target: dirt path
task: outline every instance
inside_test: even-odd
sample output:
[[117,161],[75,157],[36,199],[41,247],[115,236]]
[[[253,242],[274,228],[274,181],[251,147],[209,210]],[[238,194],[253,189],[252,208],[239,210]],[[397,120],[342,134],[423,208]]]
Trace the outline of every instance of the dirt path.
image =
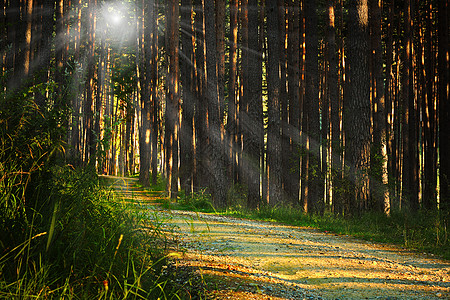
[[[177,262],[180,266],[198,268],[198,273],[214,285],[216,291],[211,292],[211,298],[216,299],[450,299],[450,262],[439,260],[430,256],[413,254],[397,247],[376,244],[359,240],[349,237],[320,232],[313,229],[288,226],[271,223],[252,221],[192,212],[161,211],[159,215],[165,219],[165,224],[176,226],[176,233],[180,239],[179,251],[182,255]],[[144,205],[149,204],[143,197]]]

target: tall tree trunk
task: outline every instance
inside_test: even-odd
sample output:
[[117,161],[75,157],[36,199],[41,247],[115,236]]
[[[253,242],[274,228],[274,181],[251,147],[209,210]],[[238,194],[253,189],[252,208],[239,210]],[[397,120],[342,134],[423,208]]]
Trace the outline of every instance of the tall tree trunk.
[[96,12],[97,0],[89,0],[88,8],[89,8],[88,34],[87,51],[87,76],[85,86],[85,92],[86,96],[84,106],[84,114],[85,118],[84,127],[85,142],[84,163],[95,165],[96,153],[96,144],[94,130],[94,119],[93,121],[94,113],[93,100],[94,96],[95,54],[95,38],[96,16]]
[[413,55],[413,32],[414,28],[412,24],[414,17],[414,0],[407,0],[405,3],[405,25],[403,69],[402,76],[402,93],[403,115],[402,138],[403,136],[403,157],[402,180],[402,199],[406,200],[409,205],[410,210],[415,211],[419,209],[418,188],[418,161],[416,113],[414,91],[414,78]]
[[245,56],[247,60],[246,66],[248,69],[248,77],[247,84],[244,88],[244,97],[246,105],[242,108],[244,117],[241,121],[244,129],[244,141],[243,169],[247,172],[246,177],[246,181],[248,188],[247,206],[254,209],[258,207],[261,201],[260,190],[260,136],[263,132],[262,123],[262,88],[258,77],[261,76],[262,62],[262,57],[259,52],[259,42],[258,27],[259,21],[258,0],[249,0],[248,5],[248,21],[249,25],[248,36],[248,49]]
[[305,212],[317,212],[322,213],[324,208],[323,205],[323,178],[320,165],[320,133],[318,79],[318,47],[317,24],[316,1],[305,1],[305,8],[306,52],[305,61],[306,65],[305,74],[305,100],[307,111],[304,112],[307,114],[307,127],[302,129],[306,134],[306,158],[308,161],[308,169],[304,171],[308,172],[308,178],[307,183],[308,193],[304,200],[303,204]]
[[281,141],[280,128],[281,124],[280,107],[280,56],[279,41],[280,37],[279,28],[279,18],[280,14],[278,10],[277,0],[266,0],[267,32],[267,45],[268,49],[267,74],[268,102],[268,125],[267,148],[267,154],[268,198],[269,205],[274,206],[281,203],[282,199],[282,187],[281,177],[282,173],[281,164]]
[[371,42],[371,54],[372,86],[373,132],[373,140],[371,166],[371,172],[373,180],[371,182],[372,203],[371,208],[377,211],[388,211],[389,207],[389,192],[387,188],[388,181],[387,166],[386,129],[385,104],[385,94],[383,70],[381,31],[382,27],[381,21],[382,21],[380,2],[379,0],[370,0],[370,20]]
[[299,152],[300,124],[300,108],[302,104],[300,101],[300,46],[300,5],[299,0],[293,0],[289,5],[288,28],[288,78],[289,108],[288,137],[290,139],[289,156],[287,154],[289,167],[283,171],[288,174],[287,188],[286,192],[293,205],[299,205],[300,162]]
[[280,67],[280,87],[279,92],[280,110],[281,123],[280,121],[281,139],[281,172],[282,196],[284,201],[292,199],[284,199],[289,196],[290,172],[291,168],[289,160],[291,156],[282,154],[289,153],[290,149],[289,113],[289,103],[287,85],[289,81],[288,74],[289,61],[288,60],[288,50],[286,46],[286,40],[289,38],[288,33],[289,7],[289,3],[284,0],[278,0],[278,9],[279,15],[278,19],[279,39]]
[[423,207],[428,210],[433,210],[437,209],[437,168],[438,164],[437,157],[437,115],[435,109],[436,90],[434,88],[434,79],[436,72],[434,68],[435,60],[433,49],[433,32],[435,31],[433,27],[433,10],[432,1],[427,1],[425,11],[426,15],[425,38],[425,52],[417,59],[425,62],[425,66],[422,67],[423,85],[424,91],[422,95],[423,141],[424,156],[423,167],[423,194],[422,199]]
[[182,188],[188,196],[193,192],[194,145],[193,134],[194,126],[195,98],[193,80],[194,70],[193,66],[195,61],[193,55],[194,55],[193,48],[195,40],[193,26],[192,22],[193,8],[191,0],[183,0],[181,3],[181,37],[180,66],[183,97],[182,108],[183,113],[180,133],[180,180]]
[[148,1],[142,1],[140,9],[141,13],[139,18],[140,22],[139,31],[139,66],[140,96],[141,120],[139,144],[139,181],[144,186],[150,186],[151,139],[152,131],[151,125],[152,123],[151,108],[151,74],[150,66],[151,54],[151,48],[153,41],[151,37],[152,30],[151,26],[152,18],[151,12],[152,8],[152,4]]
[[439,83],[438,90],[439,94],[438,98],[439,104],[439,140],[440,174],[440,207],[444,210],[450,211],[450,156],[446,154],[450,153],[450,126],[447,125],[450,124],[450,63],[449,59],[450,55],[449,46],[450,43],[449,38],[450,34],[449,30],[450,14],[449,5],[447,1],[439,1],[438,14],[438,53]]
[[156,1],[150,7],[150,22],[151,30],[150,28],[151,42],[151,56],[147,66],[148,69],[150,64],[150,83],[151,89],[150,93],[151,99],[151,108],[150,106],[151,114],[150,124],[151,131],[150,135],[151,141],[151,162],[152,184],[157,185],[158,169],[158,148],[159,124],[160,124],[159,117],[158,88],[158,60],[159,47],[158,24],[158,2]]
[[168,144],[166,144],[166,149],[169,160],[168,185],[169,198],[176,199],[178,191],[178,146],[179,124],[180,101],[179,86],[179,30],[179,8],[178,1],[172,0],[167,5],[168,14],[167,23],[167,34],[166,32],[169,70],[168,73],[168,91],[166,109],[166,131]]
[[208,111],[207,102],[204,94],[205,78],[205,32],[204,23],[203,4],[202,0],[193,0],[196,11],[194,18],[195,37],[196,41],[195,58],[195,75],[196,107],[198,108],[195,112],[194,120],[195,124],[196,145],[195,149],[194,183],[196,181],[195,191],[200,191],[206,187],[208,180],[206,164],[206,155],[208,146],[207,129],[207,115]]
[[230,0],[230,31],[229,39],[230,43],[229,50],[229,59],[228,101],[227,129],[228,137],[229,149],[228,156],[230,161],[228,170],[229,178],[235,182],[237,179],[237,161],[236,159],[238,150],[237,147],[238,142],[237,139],[238,135],[237,114],[238,110],[237,109],[237,64],[238,54],[237,50],[238,40],[238,10],[239,12],[238,0]]
[[394,203],[395,195],[393,187],[395,182],[393,174],[395,169],[395,153],[393,145],[394,141],[393,120],[393,106],[394,100],[393,89],[394,83],[393,70],[394,72],[393,63],[394,57],[393,53],[394,49],[393,44],[394,10],[393,0],[388,3],[387,4],[386,45],[385,52],[386,59],[385,64],[386,64],[385,79],[385,105],[387,122],[386,125],[386,147],[387,163],[388,185],[388,193],[390,194],[389,209],[391,211],[394,207]]
[[344,109],[346,162],[346,166],[349,167],[349,171],[348,178],[353,188],[349,192],[349,201],[350,205],[347,212],[349,214],[355,213],[360,214],[368,209],[369,191],[369,180],[370,146],[371,137],[370,126],[370,83],[368,61],[369,50],[368,19],[368,5],[367,0],[353,0],[349,2],[349,20],[348,27],[353,29],[349,30],[348,41],[348,48],[347,52],[348,60],[348,82],[346,86],[348,92]]
[[207,164],[211,179],[209,183],[213,204],[217,207],[222,208],[226,206],[227,183],[225,173],[225,155],[226,151],[222,142],[224,132],[222,120],[220,118],[220,107],[218,91],[217,70],[216,42],[215,37],[216,26],[215,21],[215,6],[213,1],[204,0],[205,32],[206,60],[206,88],[205,95],[208,102],[208,137],[209,143]]
[[219,104],[219,115],[221,122],[223,122],[225,113],[224,96],[225,98],[225,49],[225,27],[226,21],[225,17],[226,7],[226,0],[215,0],[215,16],[216,32],[217,66],[217,76]]
[[248,153],[247,148],[249,127],[248,114],[249,90],[248,86],[249,80],[249,62],[248,58],[250,54],[249,47],[249,24],[248,15],[249,7],[248,0],[241,0],[240,5],[240,45],[241,53],[240,51],[241,62],[239,82],[240,84],[239,88],[240,92],[238,107],[239,137],[238,136],[239,144],[239,158],[238,165],[239,175],[238,182],[245,185],[248,184],[247,168],[249,168],[248,163]]
[[328,0],[328,15],[327,38],[327,52],[328,64],[327,85],[330,102],[331,126],[331,143],[330,147],[331,155],[332,179],[332,192],[331,197],[332,205],[332,209],[335,214],[339,214],[342,213],[340,203],[341,199],[340,186],[340,178],[342,162],[341,158],[342,154],[341,148],[340,129],[340,108],[338,78],[338,69],[336,47],[336,27],[335,4],[335,0]]

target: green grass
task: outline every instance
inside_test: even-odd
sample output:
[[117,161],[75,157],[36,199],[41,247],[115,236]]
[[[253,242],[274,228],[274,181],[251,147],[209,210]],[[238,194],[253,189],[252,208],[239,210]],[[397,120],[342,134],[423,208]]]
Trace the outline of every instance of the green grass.
[[[331,213],[326,213],[322,216],[305,214],[298,208],[280,206],[276,207],[263,206],[258,210],[248,210],[245,206],[245,188],[241,186],[233,186],[228,195],[229,208],[222,210],[216,210],[212,204],[210,197],[204,190],[192,195],[185,195],[184,192],[180,192],[176,202],[163,198],[163,207],[175,210],[187,210],[199,212],[212,213],[256,220],[275,222],[297,226],[305,226],[342,235],[347,235],[370,241],[397,245],[415,251],[435,254],[446,259],[450,259],[449,212],[437,211],[422,211],[412,214],[401,212],[392,212],[390,216],[380,213],[367,213],[352,219],[335,216]],[[157,189],[163,191],[164,180],[160,180]],[[154,186],[149,190],[155,190]]]
[[[184,283],[177,283],[176,278],[178,270],[171,266],[172,246],[173,242],[162,230],[162,219],[155,218],[150,219],[142,210],[137,210],[109,189],[100,186],[96,175],[92,170],[73,170],[67,167],[53,167],[44,183],[40,177],[35,194],[48,196],[26,215],[27,223],[17,218],[9,226],[1,228],[0,261],[0,298],[17,299],[161,299],[188,299],[192,290],[189,279]],[[193,290],[201,296],[202,292]]]
[[375,242],[386,243],[398,245],[411,250],[436,254],[446,259],[450,259],[450,242],[448,228],[449,213],[441,212],[420,212],[413,214],[408,214],[400,212],[393,212],[390,217],[380,213],[366,213],[361,216],[348,219],[335,216],[331,214],[326,214],[322,216],[316,215],[306,215],[298,209],[293,209],[290,207],[280,207],[274,208],[268,207],[264,207],[257,211],[239,210],[226,210],[220,213],[231,216],[267,221],[278,222],[291,225],[312,227],[324,231],[331,232],[342,235],[347,235]]
[[329,213],[322,215],[316,215],[304,214],[300,208],[286,207],[281,206],[277,207],[262,206],[259,210],[248,210],[245,206],[245,187],[235,186],[228,196],[229,207],[224,210],[217,210],[213,207],[209,195],[204,192],[188,196],[181,193],[176,203],[167,201],[166,208],[220,214],[229,216],[287,224],[297,226],[305,226],[342,235],[347,235],[375,242],[394,244],[415,251],[435,254],[445,259],[450,259],[450,244],[449,227],[450,213],[441,211],[422,211],[412,214],[401,212],[394,212],[389,216],[382,213],[367,213],[357,217],[350,218],[342,218]]

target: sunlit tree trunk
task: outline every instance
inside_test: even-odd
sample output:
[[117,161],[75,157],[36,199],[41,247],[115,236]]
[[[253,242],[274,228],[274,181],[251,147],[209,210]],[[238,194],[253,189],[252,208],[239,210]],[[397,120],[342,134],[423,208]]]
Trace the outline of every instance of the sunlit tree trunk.
[[206,150],[208,146],[207,129],[207,117],[208,109],[206,99],[204,94],[205,78],[205,35],[204,22],[203,5],[202,0],[193,0],[194,6],[196,9],[196,13],[194,19],[195,37],[196,41],[195,56],[195,90],[197,110],[195,112],[195,130],[196,140],[195,155],[194,178],[194,182],[196,182],[195,191],[198,192],[207,186],[208,178],[205,165],[206,165]]
[[222,142],[224,133],[222,120],[220,118],[220,107],[218,91],[217,70],[217,62],[215,33],[216,29],[215,18],[215,2],[204,0],[205,31],[206,61],[206,85],[205,96],[208,102],[208,118],[207,122],[209,146],[207,156],[207,171],[210,175],[209,187],[214,205],[217,207],[225,207],[226,203],[227,185],[225,173],[225,155],[226,151]]
[[422,90],[423,88],[422,98],[423,140],[423,183],[422,181],[423,191],[422,201],[424,209],[433,210],[437,209],[437,169],[438,165],[437,154],[437,116],[435,108],[437,91],[435,88],[434,81],[436,70],[434,66],[436,65],[435,52],[433,49],[434,39],[433,32],[435,32],[433,16],[433,6],[432,1],[427,1],[425,10],[426,16],[425,37],[424,41],[425,51],[416,59],[425,62],[425,66],[421,67],[422,81]]
[[[68,95],[67,91],[65,91],[64,86],[67,84],[64,81],[64,69],[66,62],[68,47],[69,43],[68,40],[69,36],[66,35],[66,28],[67,28],[65,16],[66,12],[68,8],[68,1],[60,0],[56,0],[56,12],[55,16],[56,22],[55,53],[55,81],[57,84],[58,102],[67,101]],[[68,125],[68,121],[66,118],[64,121],[67,127]]]
[[359,214],[368,209],[369,191],[369,174],[371,130],[370,117],[371,108],[370,105],[370,84],[368,60],[369,51],[368,18],[368,5],[367,0],[353,0],[348,2],[349,14],[349,20],[348,27],[353,29],[348,32],[348,47],[347,51],[348,63],[348,81],[346,85],[348,93],[344,100],[346,101],[344,105],[344,114],[346,161],[346,165],[349,169],[347,174],[351,188],[349,191],[349,207],[347,207],[347,214]]
[[139,141],[139,181],[144,186],[150,186],[150,163],[151,159],[150,155],[151,149],[151,105],[150,86],[151,74],[149,68],[151,56],[151,43],[153,43],[150,36],[151,31],[150,24],[152,21],[151,10],[149,1],[141,1],[140,9],[136,6],[140,13],[138,27],[139,31],[138,44],[138,56],[139,60],[138,67],[138,74],[140,85],[140,103],[141,113]]
[[192,21],[193,11],[192,0],[183,0],[181,3],[180,19],[181,25],[181,34],[180,38],[182,47],[180,51],[180,68],[183,97],[182,110],[183,112],[180,133],[180,178],[181,186],[187,195],[193,193],[193,179],[194,157],[194,142],[193,137],[195,104],[194,85],[193,77],[194,73],[194,55],[193,48],[195,41]]
[[[71,163],[76,165],[80,162],[82,157],[80,131],[81,133],[81,120],[80,116],[81,98],[81,74],[77,71],[71,79],[71,86],[70,90],[72,110],[71,118],[70,143],[69,155]],[[81,30],[81,20],[82,0],[78,0],[76,3],[75,13],[76,12],[75,26],[74,47],[74,62],[78,65],[80,58],[80,52]]]
[[266,0],[266,6],[267,28],[267,45],[268,49],[267,64],[267,77],[268,99],[268,121],[267,154],[268,202],[272,207],[282,202],[282,187],[281,177],[282,173],[281,164],[281,132],[280,128],[281,124],[280,107],[280,54],[279,41],[280,37],[279,26],[279,13],[277,4],[277,0]]
[[230,19],[229,52],[228,95],[228,103],[227,128],[229,149],[228,153],[229,161],[228,171],[229,177],[233,182],[237,182],[237,153],[238,135],[237,112],[238,114],[237,105],[237,65],[238,53],[237,49],[238,41],[238,10],[239,12],[238,0],[230,0]]
[[226,21],[225,17],[226,7],[226,0],[215,0],[215,13],[216,35],[217,61],[217,78],[218,86],[219,108],[219,116],[222,123],[224,119],[225,107],[224,103],[225,91],[225,82],[226,84],[225,75],[225,27]]
[[390,2],[386,4],[387,8],[386,9],[387,13],[386,32],[385,62],[386,66],[385,71],[385,111],[387,120],[386,125],[386,147],[387,163],[388,185],[388,192],[390,195],[389,208],[390,210],[394,209],[394,203],[395,190],[392,188],[395,181],[393,174],[395,169],[395,153],[393,145],[394,141],[393,120],[393,105],[394,101],[393,92],[394,87],[393,66],[394,57],[393,50],[393,37],[394,15],[393,0],[390,0]]
[[387,187],[388,182],[387,165],[386,132],[385,95],[383,68],[381,32],[382,22],[380,0],[370,0],[370,22],[371,44],[371,82],[372,86],[371,91],[373,122],[373,139],[371,167],[371,172],[373,180],[371,180],[371,209],[378,211],[388,211],[389,205],[389,193]]
[[168,158],[169,167],[167,177],[168,175],[168,186],[169,198],[176,199],[178,192],[178,147],[180,100],[179,77],[179,8],[178,1],[171,0],[167,5],[167,24],[166,41],[168,57],[168,63],[169,67],[168,72],[168,91],[166,107],[166,133],[167,135],[166,154]]
[[340,178],[342,162],[340,119],[340,99],[338,81],[338,69],[336,39],[336,25],[335,0],[328,0],[327,5],[328,21],[327,32],[327,43],[326,45],[328,62],[327,87],[330,104],[331,126],[331,142],[330,146],[331,156],[332,180],[332,194],[331,192],[332,209],[335,214],[340,214],[341,210],[340,201],[341,201],[340,186],[341,176]]
[[24,23],[25,39],[25,43],[21,52],[22,57],[23,61],[23,65],[18,66],[18,70],[23,70],[23,74],[24,78],[30,75],[30,60],[32,56],[31,53],[32,44],[31,46],[32,34],[32,29],[33,7],[33,2],[37,0],[33,0],[23,1],[24,15]]
[[96,144],[94,130],[94,119],[93,121],[94,113],[93,100],[94,96],[95,54],[95,38],[96,16],[96,12],[97,0],[89,0],[88,8],[89,10],[88,31],[87,50],[87,74],[85,86],[85,95],[84,110],[83,114],[85,118],[84,123],[85,148],[84,151],[84,163],[95,165],[96,151]]
[[151,30],[150,28],[151,42],[151,56],[147,66],[148,69],[150,64],[150,83],[151,89],[150,93],[151,99],[151,115],[150,124],[151,130],[150,134],[151,142],[151,162],[152,184],[156,186],[158,175],[158,142],[160,123],[159,116],[160,110],[159,106],[158,83],[159,39],[158,28],[158,4],[156,0],[155,2],[150,4],[150,22]]

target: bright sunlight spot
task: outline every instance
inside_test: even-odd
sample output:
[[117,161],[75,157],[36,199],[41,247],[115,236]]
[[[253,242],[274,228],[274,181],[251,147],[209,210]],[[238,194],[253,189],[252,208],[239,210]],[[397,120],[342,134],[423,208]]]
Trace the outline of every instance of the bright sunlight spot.
[[121,1],[114,1],[110,2],[106,2],[101,5],[98,12],[97,28],[96,32],[98,36],[109,43],[113,46],[121,47],[131,43],[135,40],[136,34],[136,21],[132,7],[129,7],[129,4]]

